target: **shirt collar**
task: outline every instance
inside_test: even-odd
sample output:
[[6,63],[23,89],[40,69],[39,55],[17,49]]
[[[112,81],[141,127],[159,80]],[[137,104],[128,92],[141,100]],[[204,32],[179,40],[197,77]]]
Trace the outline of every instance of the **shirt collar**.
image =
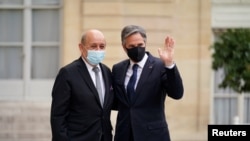
[[[89,71],[92,71],[94,67],[95,66],[91,66],[83,57],[81,57],[83,61],[84,61],[86,66]],[[101,71],[99,63],[97,66]]]
[[[141,61],[136,63],[136,65],[137,63],[139,67],[142,68],[144,67],[142,66],[144,66],[146,62],[148,57],[147,53],[146,52],[142,60]],[[135,63],[134,62],[130,60],[130,67],[132,67]]]

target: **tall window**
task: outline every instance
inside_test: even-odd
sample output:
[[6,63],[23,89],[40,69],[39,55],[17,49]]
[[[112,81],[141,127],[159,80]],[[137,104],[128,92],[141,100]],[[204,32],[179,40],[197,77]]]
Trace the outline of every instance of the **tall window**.
[[0,99],[29,99],[29,96],[36,96],[31,99],[33,99],[37,96],[42,96],[38,93],[49,92],[49,90],[44,91],[44,87],[49,89],[50,82],[56,75],[59,65],[60,28],[60,16],[61,0],[0,0],[0,72]]
[[[231,89],[223,89],[218,86],[222,81],[224,77],[224,73],[223,68],[219,70],[214,72],[214,83],[213,81],[214,86],[213,87],[214,89],[213,94],[214,92],[213,99],[213,123],[216,124],[237,124],[240,119],[242,123],[250,123],[250,94],[245,94],[241,95],[235,92]],[[216,29],[214,31],[214,39],[215,41],[222,30]]]

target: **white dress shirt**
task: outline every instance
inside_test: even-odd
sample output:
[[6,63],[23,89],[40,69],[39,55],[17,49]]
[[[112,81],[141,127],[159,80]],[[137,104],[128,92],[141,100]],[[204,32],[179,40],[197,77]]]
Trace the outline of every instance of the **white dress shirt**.
[[[83,57],[82,59],[85,63],[88,71],[95,86],[96,86],[95,72],[93,70],[93,66],[92,66],[86,62],[86,61]],[[104,82],[101,69],[98,63],[97,67],[98,67],[100,71],[99,70],[99,75],[101,80],[99,80],[103,83],[101,83],[102,95],[103,100],[104,102],[105,92]]]

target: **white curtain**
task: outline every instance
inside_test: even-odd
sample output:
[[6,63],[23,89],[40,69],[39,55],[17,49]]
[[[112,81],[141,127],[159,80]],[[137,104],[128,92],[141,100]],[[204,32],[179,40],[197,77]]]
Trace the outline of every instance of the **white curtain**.
[[[33,24],[32,29],[33,40],[32,55],[32,65],[31,74],[32,78],[36,79],[37,78],[54,78],[58,70],[59,62],[59,47],[54,45],[55,44],[59,42],[59,11],[57,10],[33,10],[32,20]],[[43,44],[43,43],[47,43],[48,44]]]
[[[219,69],[219,70],[215,72],[214,79],[214,101],[213,105],[214,109],[213,110],[214,116],[214,120],[215,124],[234,124],[234,120],[233,122],[234,117],[238,116],[239,110],[237,107],[239,106],[238,100],[238,96],[239,94],[228,88],[226,89],[219,88],[218,85],[221,83],[224,76],[224,74],[223,69]],[[244,94],[244,112],[243,123],[250,123],[250,94]]]

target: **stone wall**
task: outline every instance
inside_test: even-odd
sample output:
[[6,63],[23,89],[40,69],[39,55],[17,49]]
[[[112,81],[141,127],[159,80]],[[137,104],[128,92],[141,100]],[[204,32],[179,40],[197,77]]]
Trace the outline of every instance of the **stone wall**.
[[[181,73],[183,80],[185,93],[183,99],[177,101],[167,98],[166,103],[166,114],[171,134],[173,141],[206,141],[207,125],[209,122],[210,111],[209,110],[210,106],[211,84],[210,54],[208,47],[211,41],[211,13],[210,0],[153,0],[116,0],[64,0],[64,4],[62,9],[63,17],[62,36],[61,61],[61,66],[65,65],[75,59],[79,57],[78,46],[82,32],[90,28],[97,28],[104,32],[107,40],[107,53],[104,61],[110,68],[115,63],[127,57],[121,46],[120,39],[120,32],[123,26],[130,24],[137,24],[143,26],[146,30],[148,34],[148,41],[147,48],[153,55],[158,56],[157,49],[164,46],[164,39],[166,35],[172,36],[176,39],[175,61]],[[0,141],[49,141],[51,138],[51,133],[49,121],[50,107],[50,101],[39,102],[26,101],[15,102],[11,101],[0,101]],[[112,113],[112,123],[115,124],[116,113]]]

